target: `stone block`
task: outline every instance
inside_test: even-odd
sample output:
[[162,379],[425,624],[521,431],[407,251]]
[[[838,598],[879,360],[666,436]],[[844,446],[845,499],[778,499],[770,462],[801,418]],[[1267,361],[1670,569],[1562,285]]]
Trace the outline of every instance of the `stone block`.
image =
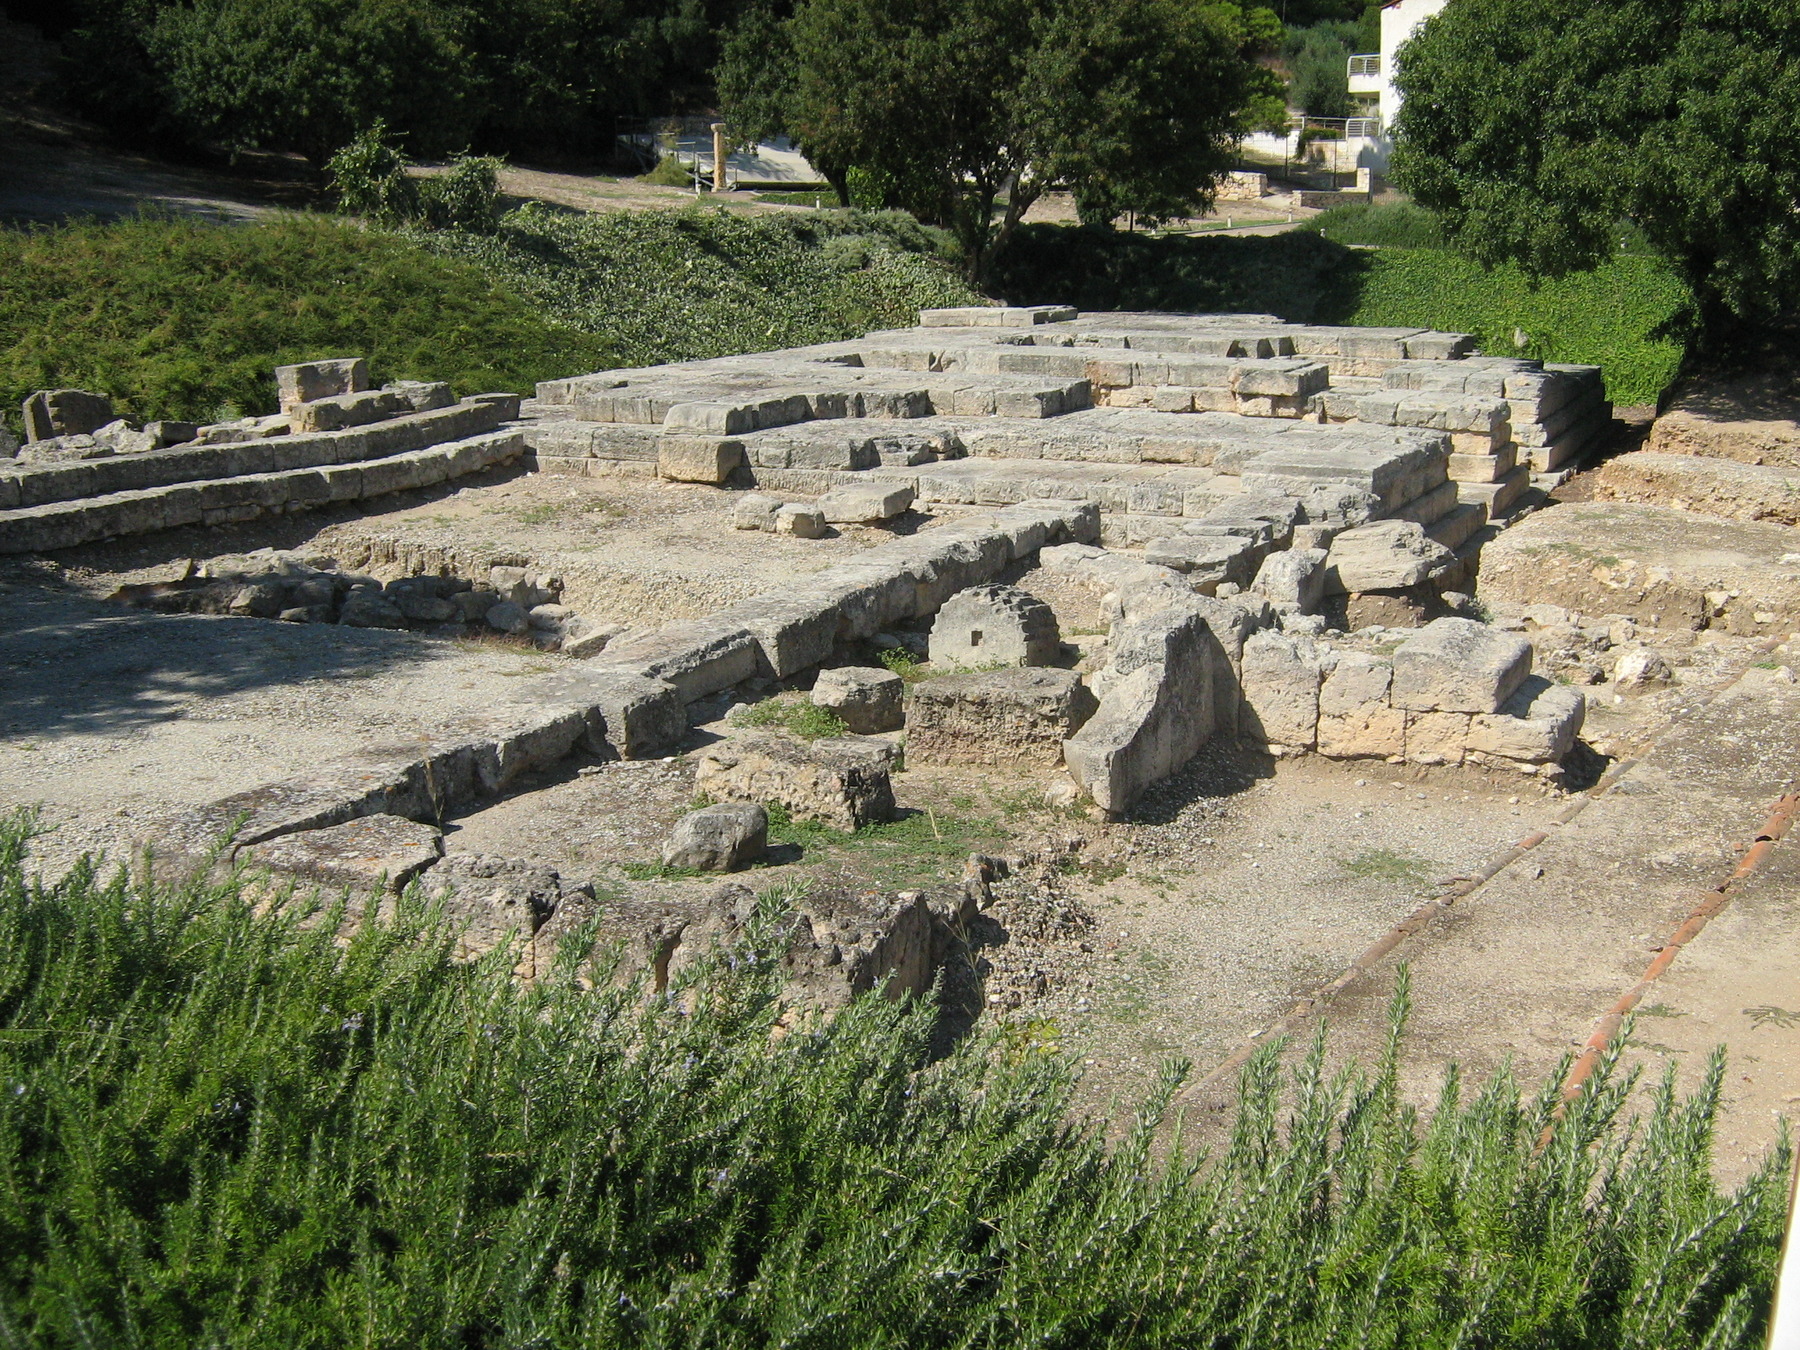
[[710,618],[669,625],[656,631],[611,642],[596,664],[604,669],[627,671],[647,679],[663,681],[674,686],[686,703],[757,676],[761,652],[756,637],[744,626]]
[[810,587],[791,595],[769,595],[742,602],[712,616],[715,621],[744,628],[754,637],[760,658],[758,674],[783,679],[809,666],[819,664],[832,654],[839,628],[839,616],[827,597],[813,593]]
[[412,412],[424,412],[451,406],[456,400],[451,387],[446,381],[395,381],[383,386],[381,392],[388,393],[401,400]]
[[767,846],[768,817],[762,806],[748,802],[730,802],[711,805],[686,814],[676,825],[660,851],[665,867],[699,871],[736,871],[745,868],[762,856]]
[[791,502],[779,507],[773,516],[773,531],[778,534],[807,539],[823,538],[827,531],[824,514],[815,507]]
[[912,487],[904,485],[877,485],[840,487],[824,495],[816,505],[827,523],[876,524],[902,514],[911,507],[916,494]]
[[1221,603],[1192,595],[1185,603],[1177,603],[1113,627],[1109,665],[1095,677],[1098,708],[1082,729],[1064,743],[1064,758],[1070,774],[1101,808],[1112,813],[1123,812],[1146,788],[1175,772],[1194,757],[1220,726],[1219,704],[1228,689],[1235,700],[1231,667],[1206,612]]
[[366,390],[359,392],[342,394],[295,404],[283,410],[293,433],[301,434],[332,431],[371,424],[412,412],[407,402],[396,394],[381,390]]
[[420,891],[428,899],[441,904],[458,933],[454,956],[460,960],[474,959],[505,943],[515,943],[521,957],[515,973],[528,977],[538,972],[533,938],[565,908],[586,910],[592,898],[590,889],[565,882],[556,869],[526,861],[482,854],[453,854],[429,869],[420,880]]
[[189,443],[195,439],[199,429],[195,423],[170,420],[159,420],[146,423],[143,430],[154,438],[156,449]]
[[1055,768],[1063,762],[1063,742],[1078,731],[1094,712],[1095,700],[1077,673],[1067,670],[1026,667],[946,676],[914,684],[906,701],[907,753],[913,763]]
[[823,738],[809,743],[775,731],[732,736],[696,753],[696,788],[715,797],[783,805],[795,819],[814,820],[848,832],[891,817],[895,811],[889,772],[900,748],[884,739],[860,737]]
[[369,896],[378,890],[395,895],[442,855],[441,831],[434,826],[387,814],[374,814],[333,826],[284,835],[243,849],[239,857],[254,866],[334,891],[348,890],[352,913],[361,913]]
[[700,435],[664,434],[657,443],[657,466],[659,476],[672,481],[698,483],[717,486],[725,484],[745,462],[743,447],[740,441]]
[[747,493],[734,504],[732,518],[733,528],[741,530],[758,530],[773,533],[775,526],[775,516],[783,504],[779,499],[759,493]]
[[1252,634],[1244,643],[1240,679],[1245,713],[1240,721],[1240,733],[1269,744],[1298,749],[1312,749],[1316,742],[1322,672],[1318,653],[1309,639],[1266,630]]
[[905,684],[899,675],[886,669],[865,667],[840,667],[820,671],[811,692],[811,702],[837,715],[853,734],[866,735],[900,729],[905,720],[903,705]]
[[1184,531],[1151,542],[1144,549],[1144,561],[1186,574],[1194,588],[1202,594],[1214,594],[1221,583],[1228,582],[1243,588],[1250,584],[1265,551],[1256,539],[1237,535],[1199,535]]
[[1250,588],[1276,606],[1291,607],[1301,614],[1315,613],[1324,594],[1326,551],[1317,549],[1294,548],[1271,554],[1263,560]]
[[90,434],[114,420],[111,400],[103,395],[75,389],[38,390],[24,401],[22,410],[27,444],[65,436]]
[[1527,677],[1497,713],[1472,715],[1467,744],[1469,753],[1534,764],[1558,762],[1572,747],[1585,719],[1586,698],[1577,690],[1535,675]]
[[367,364],[361,357],[310,362],[276,367],[274,372],[280,409],[285,414],[299,404],[366,391],[370,386]]
[[1389,697],[1392,675],[1391,663],[1366,653],[1342,652],[1325,671],[1320,688],[1317,745],[1318,753],[1335,758],[1387,758],[1404,755],[1406,713],[1391,706]]
[[[661,421],[666,433],[696,437],[730,437],[743,435],[759,429],[754,408],[720,402],[683,402],[670,407]],[[605,420],[646,420],[618,418]]]
[[684,701],[678,689],[670,683],[624,671],[603,669],[594,661],[570,661],[555,673],[537,678],[519,692],[521,700],[557,707],[582,707],[588,725],[587,740],[591,749],[601,753],[632,760],[662,757],[672,753],[688,732]]
[[1471,714],[1457,712],[1409,712],[1405,712],[1405,756],[1409,762],[1418,764],[1456,766],[1462,763],[1470,734]]
[[1388,520],[1365,525],[1342,532],[1331,541],[1325,564],[1324,591],[1328,594],[1353,594],[1365,591],[1402,589],[1424,583],[1433,573],[1454,564],[1456,555],[1428,538],[1422,525],[1411,521]]
[[1533,651],[1525,638],[1469,619],[1443,618],[1432,621],[1401,645],[1394,654],[1393,705],[1417,712],[1494,713],[1515,692],[1530,672]]
[[930,661],[939,668],[971,668],[1001,666],[1046,666],[1060,655],[1060,635],[1054,611],[1043,601],[1012,586],[988,585],[962,590],[944,603],[933,624],[930,641]]

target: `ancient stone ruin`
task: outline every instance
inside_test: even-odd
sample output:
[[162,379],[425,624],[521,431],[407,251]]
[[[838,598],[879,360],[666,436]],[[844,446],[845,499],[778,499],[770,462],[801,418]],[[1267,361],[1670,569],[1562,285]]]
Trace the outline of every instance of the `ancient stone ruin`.
[[[1479,544],[1526,503],[1533,469],[1555,472],[1595,437],[1610,418],[1597,369],[1479,356],[1459,333],[1301,326],[1258,315],[1096,314],[1004,307],[924,312],[918,327],[809,348],[551,380],[527,400],[403,382],[372,389],[364,361],[340,358],[278,370],[279,414],[211,427],[128,426],[97,395],[47,390],[27,406],[31,442],[0,473],[0,553],[37,552],[182,526],[249,521],[432,486],[522,461],[542,474],[655,479],[717,490],[720,528],[815,542],[866,531],[869,546],[774,591],[675,622],[601,626],[582,621],[551,568],[511,565],[381,580],[281,549],[210,562],[186,578],[119,593],[145,608],[452,634],[472,624],[561,652],[556,669],[519,681],[506,704],[472,707],[395,758],[305,766],[294,777],[193,809],[175,830],[173,855],[204,857],[229,833],[228,853],[310,880],[452,889],[481,911],[471,951],[516,930],[538,954],[593,898],[554,873],[444,852],[440,823],[576,759],[650,760],[691,751],[696,789],[713,800],[683,819],[662,848],[663,866],[681,872],[738,871],[764,858],[771,811],[849,833],[892,818],[901,761],[1052,778],[1047,790],[1111,818],[1213,746],[1247,742],[1275,755],[1499,768],[1552,781],[1582,726],[1582,698],[1533,673],[1530,645],[1480,622],[1469,596]],[[941,955],[945,927],[985,885],[977,876],[942,903],[839,897],[809,915],[810,931],[873,933],[855,962],[806,966],[814,983],[921,988]],[[739,730],[692,748],[691,729],[716,699],[756,699],[799,689],[849,731],[811,741],[776,726]],[[685,938],[742,922],[740,896],[697,913],[618,914],[657,983]],[[1078,634],[1058,604],[1100,616]],[[1051,586],[1043,595],[1014,583],[1027,571]],[[933,676],[907,683],[905,661]]]

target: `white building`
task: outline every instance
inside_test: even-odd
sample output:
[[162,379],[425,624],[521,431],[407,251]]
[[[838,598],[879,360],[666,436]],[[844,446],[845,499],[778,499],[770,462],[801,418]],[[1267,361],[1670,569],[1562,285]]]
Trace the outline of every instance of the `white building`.
[[1402,99],[1393,82],[1396,53],[1424,21],[1440,12],[1450,0],[1389,0],[1380,13],[1380,52],[1350,56],[1348,73],[1350,94],[1361,106],[1361,115],[1346,128],[1348,139],[1366,142],[1358,148],[1357,160],[1360,166],[1384,171],[1392,148],[1391,130]]

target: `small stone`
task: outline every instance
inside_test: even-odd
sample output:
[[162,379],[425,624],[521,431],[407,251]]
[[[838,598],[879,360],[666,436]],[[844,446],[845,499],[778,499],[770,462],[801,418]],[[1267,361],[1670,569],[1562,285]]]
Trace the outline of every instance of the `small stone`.
[[864,735],[896,730],[904,724],[904,683],[899,675],[885,669],[866,667],[844,667],[820,671],[811,693],[811,702],[835,713],[852,733]]
[[849,523],[872,524],[884,521],[904,513],[911,506],[916,494],[912,487],[906,485],[844,487],[833,490],[820,499],[818,507],[827,523]]
[[808,539],[816,539],[824,536],[827,528],[824,515],[818,509],[798,504],[787,504],[778,509],[774,517],[774,533]]
[[527,616],[529,625],[532,629],[547,632],[560,632],[575,615],[575,610],[560,604],[549,603],[538,605],[530,609]]
[[1620,688],[1634,689],[1669,683],[1673,678],[1673,673],[1667,662],[1660,656],[1647,648],[1638,647],[1626,651],[1614,662],[1613,679]]
[[746,802],[727,802],[706,807],[688,814],[679,821],[662,848],[662,860],[667,867],[697,871],[736,871],[746,867],[762,855],[766,848],[768,820],[764,807]]
[[530,627],[528,610],[511,600],[503,600],[489,608],[485,615],[485,621],[491,627],[499,631],[515,635],[524,634]]

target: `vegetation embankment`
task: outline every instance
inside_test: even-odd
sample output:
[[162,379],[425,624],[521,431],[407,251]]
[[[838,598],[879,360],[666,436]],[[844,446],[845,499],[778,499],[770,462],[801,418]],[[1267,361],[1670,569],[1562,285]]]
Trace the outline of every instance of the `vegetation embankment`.
[[38,387],[83,387],[110,394],[122,416],[204,419],[273,410],[272,365],[336,354],[366,354],[377,377],[448,379],[463,393],[500,389],[528,392],[536,381],[614,366],[703,357],[845,338],[875,326],[910,322],[919,307],[975,299],[938,260],[942,238],[901,217],[827,213],[796,219],[735,217],[716,212],[648,212],[582,218],[539,208],[504,216],[496,233],[373,229],[322,217],[288,217],[245,228],[157,218],[0,233],[0,399],[10,411]]
[[[1321,219],[1319,228],[1266,238],[1186,238],[1047,226],[1026,226],[996,265],[995,290],[1016,303],[1065,302],[1087,309],[1154,309],[1272,313],[1296,322],[1393,326],[1415,325],[1473,333],[1485,352],[1602,366],[1611,399],[1622,405],[1654,403],[1675,377],[1684,346],[1673,333],[1690,304],[1687,289],[1660,259],[1639,253],[1619,252],[1593,270],[1539,281],[1510,263],[1488,268],[1442,246],[1429,213],[1413,209]],[[1346,243],[1385,243],[1403,239],[1402,246],[1351,250]]]
[[1464,1099],[1453,1079],[1427,1122],[1399,1101],[1392,1052],[1366,1079],[1325,1076],[1317,1046],[1284,1082],[1272,1047],[1250,1065],[1230,1146],[1211,1164],[1159,1146],[1176,1068],[1115,1145],[1070,1115],[1073,1065],[1040,1040],[996,1031],[930,1063],[931,1006],[865,999],[837,1017],[776,1031],[782,896],[769,894],[745,941],[668,999],[577,977],[574,946],[537,986],[517,987],[508,953],[458,965],[441,922],[413,908],[339,946],[334,923],[248,906],[236,881],[155,887],[83,866],[49,887],[25,876],[26,820],[0,826],[0,1325],[9,1343],[259,1346],[1137,1346],[1223,1345],[1754,1346],[1766,1310],[1782,1209],[1781,1159],[1732,1197],[1715,1192],[1707,1148],[1721,1067],[1685,1102],[1666,1087],[1635,1134],[1619,1120],[1627,1086],[1606,1073],[1558,1120],[1554,1081],[1526,1098],[1503,1076]]

